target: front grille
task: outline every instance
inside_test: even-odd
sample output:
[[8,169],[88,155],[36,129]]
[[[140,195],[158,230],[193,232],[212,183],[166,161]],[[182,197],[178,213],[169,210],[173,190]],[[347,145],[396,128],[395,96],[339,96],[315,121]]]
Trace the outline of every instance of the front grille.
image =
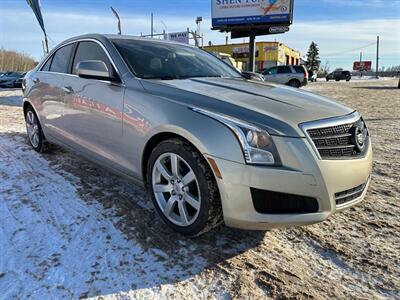
[[336,193],[335,195],[336,205],[338,206],[343,205],[354,200],[358,198],[362,195],[367,184],[368,183],[365,183],[363,184],[348,190]]
[[[308,129],[307,132],[320,155],[324,159],[328,159],[351,158],[361,156],[363,155],[368,147],[369,139],[367,129],[361,117],[358,121],[352,123],[342,124],[334,126]],[[360,133],[365,134],[365,140],[362,145],[357,142],[357,134]]]
[[264,214],[293,214],[310,213],[314,213],[318,212],[319,208],[318,202],[315,198],[297,195],[262,190],[251,188],[251,193],[254,207],[257,212]]

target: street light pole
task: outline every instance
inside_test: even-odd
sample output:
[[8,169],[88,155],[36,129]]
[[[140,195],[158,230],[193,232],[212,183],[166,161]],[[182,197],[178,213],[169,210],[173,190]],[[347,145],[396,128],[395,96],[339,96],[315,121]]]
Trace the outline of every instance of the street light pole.
[[256,33],[253,31],[250,32],[249,47],[249,60],[248,71],[253,72],[255,71],[255,65],[256,47],[256,43],[255,41],[256,37]]
[[111,6],[110,8],[112,11],[114,15],[117,19],[118,23],[118,34],[120,35],[122,34],[121,25],[120,17],[116,10]]
[[376,59],[376,78],[380,77],[379,76],[379,53],[380,39],[378,35],[377,38],[377,44]]
[[153,38],[154,34],[154,17],[152,12],[151,14],[151,38]]

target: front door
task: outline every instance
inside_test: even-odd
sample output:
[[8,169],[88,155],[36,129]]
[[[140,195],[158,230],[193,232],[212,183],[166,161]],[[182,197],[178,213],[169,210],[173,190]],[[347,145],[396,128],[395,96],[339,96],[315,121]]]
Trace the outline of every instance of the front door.
[[65,77],[63,88],[66,94],[65,101],[64,122],[70,144],[79,151],[84,152],[92,157],[105,163],[113,163],[112,167],[121,166],[124,164],[121,159],[121,147],[123,115],[123,103],[124,89],[123,85],[100,80],[82,78],[77,76],[76,67],[79,62],[90,60],[99,60],[104,62],[109,69],[116,72],[104,49],[96,41],[79,41],[73,60],[71,74]]

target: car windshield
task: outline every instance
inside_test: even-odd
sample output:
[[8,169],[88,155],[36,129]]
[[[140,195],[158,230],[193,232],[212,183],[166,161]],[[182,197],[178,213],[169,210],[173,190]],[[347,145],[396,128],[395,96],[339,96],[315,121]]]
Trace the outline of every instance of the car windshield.
[[146,79],[162,79],[166,80],[173,79],[181,79],[197,77],[241,77],[241,74],[225,63],[211,54],[196,48],[183,45],[165,43],[150,41],[116,39],[112,41],[133,73],[138,77]]

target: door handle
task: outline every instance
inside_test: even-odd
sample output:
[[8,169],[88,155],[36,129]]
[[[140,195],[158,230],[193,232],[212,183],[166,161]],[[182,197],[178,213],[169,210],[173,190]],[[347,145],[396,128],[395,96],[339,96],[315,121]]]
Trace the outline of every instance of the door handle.
[[70,94],[74,93],[74,91],[71,86],[66,86],[62,87],[62,89],[65,93]]

